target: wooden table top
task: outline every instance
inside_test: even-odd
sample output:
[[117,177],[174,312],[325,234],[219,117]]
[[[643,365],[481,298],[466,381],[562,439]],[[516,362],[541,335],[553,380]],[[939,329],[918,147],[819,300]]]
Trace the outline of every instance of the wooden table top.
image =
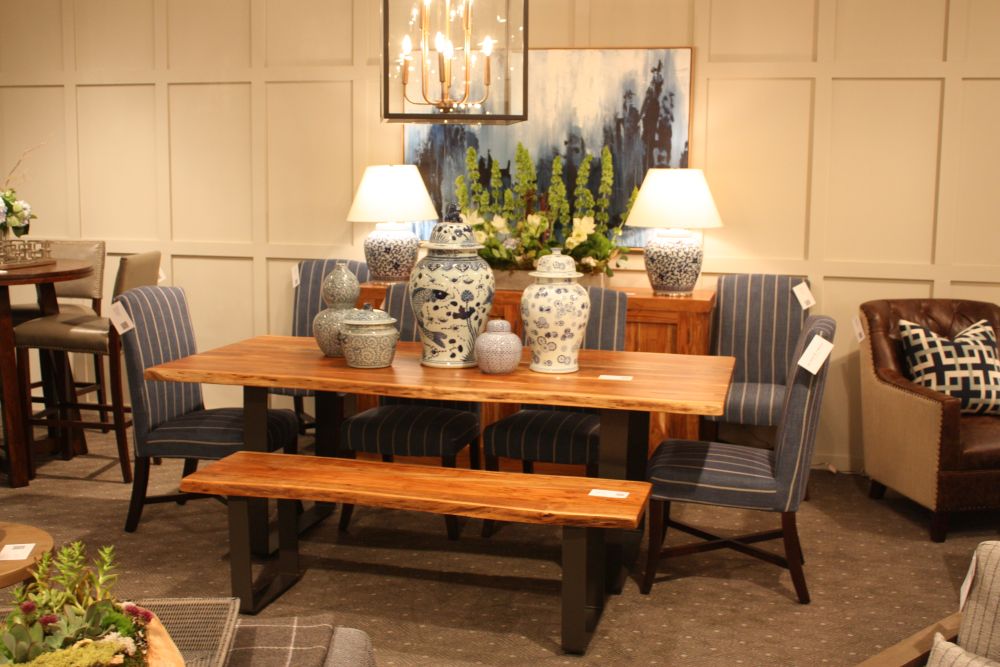
[[91,275],[93,268],[89,262],[80,260],[64,260],[60,259],[51,264],[13,269],[0,269],[0,286],[23,285],[50,282],[60,282],[78,279]]
[[44,552],[52,550],[53,546],[53,539],[49,533],[38,528],[23,524],[0,522],[0,548],[8,544],[18,544],[35,543],[34,547],[29,558],[25,560],[9,561],[0,561],[0,588],[21,582],[29,576],[29,569],[33,567],[39,558]]
[[[146,379],[272,388],[280,387],[390,396],[480,402],[527,403],[721,416],[736,360],[732,357],[633,352],[580,351],[580,371],[569,374],[543,374],[528,370],[528,349],[518,370],[508,375],[485,375],[476,368],[464,369],[432,368],[420,365],[420,343],[399,342],[392,366],[380,369],[349,368],[343,358],[325,358],[312,337],[261,336],[149,368],[145,372]],[[602,376],[631,376],[631,380],[598,379]]]
[[[631,529],[639,525],[651,488],[647,482],[536,474],[530,475],[372,461],[249,452],[238,452],[212,463],[185,477],[181,483],[181,491],[214,495],[337,502],[525,523]],[[627,493],[625,499],[589,495],[592,489]]]

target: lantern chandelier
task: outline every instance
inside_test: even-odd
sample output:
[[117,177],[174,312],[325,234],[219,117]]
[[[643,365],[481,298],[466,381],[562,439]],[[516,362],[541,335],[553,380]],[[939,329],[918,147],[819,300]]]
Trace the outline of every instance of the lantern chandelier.
[[407,121],[511,123],[526,119],[527,43],[527,0],[383,0],[383,119]]

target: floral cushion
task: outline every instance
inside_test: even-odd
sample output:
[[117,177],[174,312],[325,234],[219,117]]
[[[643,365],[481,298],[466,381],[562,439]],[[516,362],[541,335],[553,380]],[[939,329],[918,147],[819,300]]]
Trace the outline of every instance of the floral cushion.
[[987,320],[980,320],[957,334],[953,341],[941,336],[918,324],[900,319],[899,324],[904,353],[911,379],[916,383],[960,399],[962,413],[1000,415],[1000,355],[998,351],[996,334]]

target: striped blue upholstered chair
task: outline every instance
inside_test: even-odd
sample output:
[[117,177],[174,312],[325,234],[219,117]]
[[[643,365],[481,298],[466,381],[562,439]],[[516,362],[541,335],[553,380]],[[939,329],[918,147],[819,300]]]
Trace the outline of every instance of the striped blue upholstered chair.
[[[649,461],[647,477],[653,486],[649,509],[649,546],[645,571],[640,586],[642,593],[650,592],[659,558],[728,547],[789,569],[799,601],[804,604],[810,601],[802,567],[803,559],[796,526],[796,512],[805,494],[811,464],[823,393],[830,362],[828,357],[815,376],[792,361],[787,379],[777,427],[776,445],[773,450],[723,443],[700,441],[668,440],[662,442]],[[781,513],[781,530],[723,538],[669,518],[671,501],[687,502]],[[796,361],[816,335],[833,342],[837,324],[831,317],[813,315],[804,324],[791,358]],[[661,549],[668,525],[708,541],[700,544]],[[784,540],[785,558],[750,545],[779,537]]]
[[[316,315],[326,307],[322,299],[321,289],[323,281],[338,261],[346,261],[349,270],[363,283],[369,281],[369,271],[366,263],[353,260],[325,259],[306,259],[298,263],[299,285],[294,288],[293,310],[291,336],[313,337],[312,322]],[[272,394],[292,396],[298,421],[300,434],[305,434],[307,428],[314,426],[304,408],[304,398],[315,394],[310,390],[283,388],[270,389]]]
[[[341,426],[339,447],[351,456],[359,452],[381,455],[384,461],[391,462],[394,456],[420,456],[441,457],[443,467],[455,467],[457,454],[468,445],[470,457],[470,467],[477,470],[480,466],[478,444],[480,432],[479,403],[381,397],[379,406],[364,411],[345,420]],[[420,338],[410,300],[407,282],[388,285],[384,309],[397,320],[401,341],[419,342]],[[445,516],[449,539],[457,539],[460,533],[457,517]],[[352,505],[342,505],[340,529],[347,530],[353,510]]]
[[[151,458],[184,458],[183,476],[196,470],[198,461],[219,459],[244,448],[242,408],[204,409],[200,384],[145,380],[143,374],[146,368],[194,354],[196,350],[195,339],[185,295],[181,288],[152,286],[131,289],[115,298],[124,308],[134,323],[134,328],[121,335],[132,407],[135,456],[133,485],[125,531],[136,531],[145,503],[181,501],[198,496],[180,493],[146,497]],[[294,453],[297,445],[297,420],[291,410],[269,410],[267,415],[268,447]]]
[[724,415],[709,420],[749,425],[774,426],[778,422],[785,392],[785,383],[792,360],[792,352],[805,319],[805,314],[791,289],[807,279],[803,276],[752,274],[724,274],[719,277],[717,288],[717,303],[713,318],[713,354],[734,356],[736,360],[732,384],[726,402]]
[[[521,459],[523,472],[531,473],[535,462],[587,465],[588,476],[596,476],[597,468],[600,419],[598,411],[555,406],[525,405],[521,410],[490,425],[483,431],[483,445],[487,469],[498,470],[498,457]],[[627,296],[624,292],[596,287],[589,287],[591,308],[582,348],[594,350],[623,350],[625,343],[625,327]]]

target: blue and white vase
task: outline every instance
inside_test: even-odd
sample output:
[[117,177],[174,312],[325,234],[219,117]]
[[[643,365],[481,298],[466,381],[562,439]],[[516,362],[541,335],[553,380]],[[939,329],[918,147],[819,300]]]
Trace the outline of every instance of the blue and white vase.
[[367,265],[369,269],[371,282],[381,284],[407,281],[417,260],[419,245],[418,238],[409,225],[400,223],[377,223],[375,229],[364,240],[363,247]]
[[470,226],[450,214],[435,226],[427,243],[428,254],[417,263],[410,277],[409,288],[410,298],[423,347],[421,364],[433,367],[473,367],[477,365],[475,350],[476,339],[485,327],[496,289],[491,267],[477,254],[482,245],[476,243]]
[[338,261],[322,283],[321,296],[327,307],[315,316],[312,325],[313,336],[326,357],[342,357],[343,353],[340,335],[343,321],[346,314],[352,309],[360,294],[360,284],[356,277],[349,269],[346,262]]
[[400,333],[395,325],[397,320],[384,311],[372,308],[371,304],[365,304],[362,309],[351,309],[344,318],[340,336],[347,365],[356,368],[383,368],[391,365]]
[[512,331],[510,323],[502,319],[495,319],[489,321],[485,332],[477,338],[475,348],[478,365],[481,371],[486,374],[505,374],[514,372],[520,364],[523,346],[520,337]]
[[590,313],[590,303],[588,291],[576,282],[583,275],[575,270],[575,262],[572,257],[562,255],[560,249],[555,249],[552,254],[544,256],[539,260],[537,270],[530,273],[537,281],[524,290],[520,306],[527,344],[531,351],[530,369],[537,372],[558,374],[575,372],[579,369],[578,356]]

